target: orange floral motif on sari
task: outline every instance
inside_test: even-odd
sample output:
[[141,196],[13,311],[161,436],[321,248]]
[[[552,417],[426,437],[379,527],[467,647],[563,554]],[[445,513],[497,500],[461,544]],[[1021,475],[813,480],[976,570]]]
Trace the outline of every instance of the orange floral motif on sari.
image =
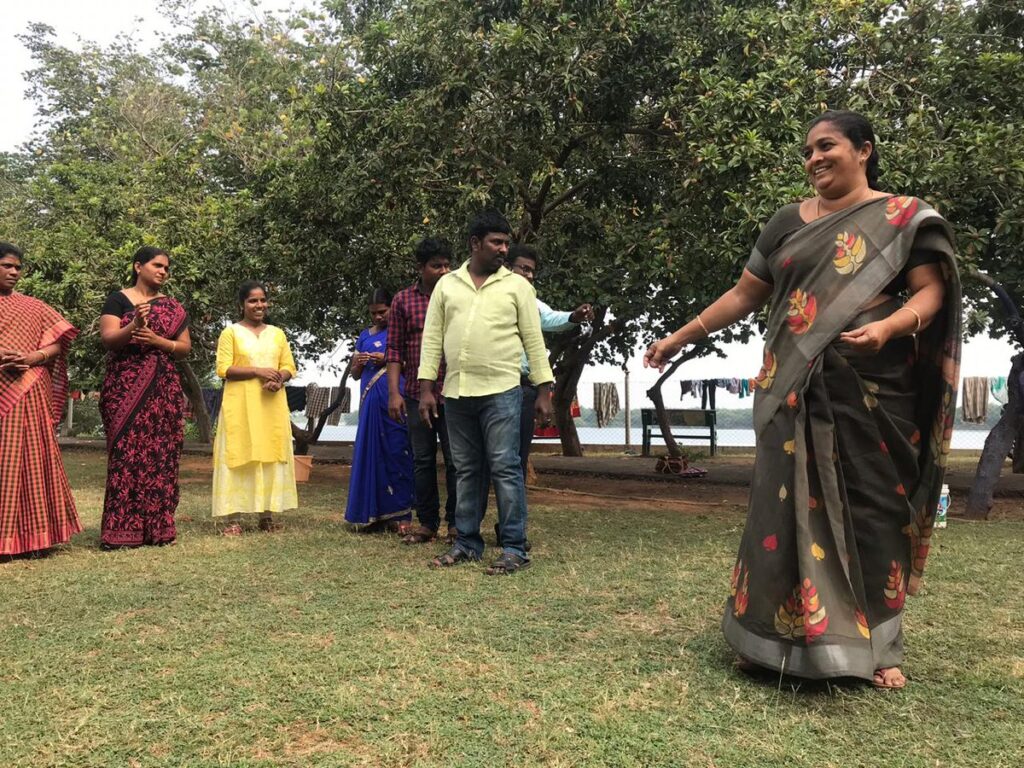
[[772,352],[766,349],[764,353],[763,364],[755,380],[756,385],[762,389],[766,390],[770,388],[774,380],[777,369],[777,362]]
[[828,625],[828,618],[826,609],[821,603],[817,590],[809,579],[805,578],[802,584],[794,588],[793,592],[779,607],[775,616],[775,629],[781,636],[794,640],[804,638],[808,644],[826,632]]
[[737,562],[733,573],[731,593],[734,598],[734,613],[736,617],[742,617],[746,612],[749,602],[749,572],[743,568],[742,560]]
[[863,264],[867,250],[862,236],[845,232],[836,235],[836,250],[833,260],[834,267],[838,273],[843,275],[854,274]]
[[787,314],[787,322],[791,331],[797,335],[801,335],[809,331],[815,320],[817,313],[817,301],[813,295],[797,288],[789,296],[789,308]]
[[889,199],[886,205],[886,218],[889,223],[897,227],[901,227],[907,224],[911,220],[918,209],[918,202],[917,198],[909,196],[896,196]]
[[884,601],[887,607],[895,610],[899,610],[903,607],[906,595],[903,569],[901,564],[895,560],[892,561],[890,570],[884,590]]

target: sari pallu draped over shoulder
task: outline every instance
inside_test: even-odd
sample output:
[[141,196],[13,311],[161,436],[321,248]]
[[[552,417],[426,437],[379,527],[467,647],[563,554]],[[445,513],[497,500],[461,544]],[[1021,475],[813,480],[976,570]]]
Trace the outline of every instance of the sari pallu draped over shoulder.
[[[875,670],[902,662],[902,611],[906,595],[917,592],[930,545],[934,516],[949,450],[959,370],[961,296],[950,227],[940,215],[916,197],[890,197],[864,202],[804,225],[768,258],[774,286],[762,368],[758,376],[754,415],[757,451],[750,506],[723,621],[724,635],[737,652],[758,664],[809,678],[852,676],[871,679]],[[929,326],[915,336],[890,340],[877,355],[859,354],[837,340],[840,333],[886,317],[899,307],[896,299],[861,312],[904,269],[912,250],[934,253],[945,282],[944,304]]]
[[45,549],[64,542],[81,529],[74,501],[64,470],[54,427],[60,422],[67,396],[66,350],[79,332],[56,311],[41,301],[18,293],[0,297],[0,347],[28,354],[55,343],[60,345],[60,353],[46,365],[32,367],[22,373],[0,372],[0,497],[0,555],[13,555]]
[[[178,471],[183,439],[185,405],[179,375],[171,355],[154,347],[132,342],[122,349],[109,354],[101,395],[100,408],[108,444],[108,472],[102,526],[101,543],[109,547],[135,546],[173,541],[176,536],[174,518],[179,496]],[[183,333],[189,321],[181,304],[173,298],[164,297],[153,303],[147,321],[149,326],[158,336],[174,340]],[[135,310],[126,313],[120,320],[122,328],[134,321]]]

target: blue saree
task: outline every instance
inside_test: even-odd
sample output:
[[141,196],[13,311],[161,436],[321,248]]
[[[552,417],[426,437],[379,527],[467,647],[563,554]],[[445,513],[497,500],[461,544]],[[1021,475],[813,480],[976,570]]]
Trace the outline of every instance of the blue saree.
[[[391,419],[388,414],[388,385],[384,367],[371,361],[364,368],[360,382],[360,405],[345,520],[359,527],[381,522],[410,520],[414,494],[413,465],[406,426]],[[386,351],[387,330],[371,334],[367,328],[360,335],[356,344],[356,352],[376,353]]]

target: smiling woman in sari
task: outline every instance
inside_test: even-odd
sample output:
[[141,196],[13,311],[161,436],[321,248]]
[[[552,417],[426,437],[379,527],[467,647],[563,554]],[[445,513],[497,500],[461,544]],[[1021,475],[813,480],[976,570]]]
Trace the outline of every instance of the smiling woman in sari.
[[57,312],[43,302],[15,291],[22,269],[22,252],[10,243],[0,242],[0,557],[40,552],[64,542],[81,529],[75,505],[63,466],[54,428],[60,420],[67,392],[65,353],[78,331]]
[[873,130],[865,117],[849,112],[827,112],[811,123],[803,150],[806,171],[817,195],[781,209],[764,227],[738,284],[669,337],[650,346],[644,363],[661,368],[679,349],[737,321],[770,301],[770,313],[754,408],[757,453],[749,509],[722,627],[743,668],[760,667],[809,678],[861,677],[884,689],[904,687],[902,617],[905,598],[919,588],[947,456],[958,382],[961,298],[950,228],[941,216],[921,199],[878,191],[878,157]]
[[177,538],[174,517],[179,498],[178,471],[183,440],[185,400],[175,362],[187,357],[191,349],[187,312],[178,301],[160,292],[170,275],[170,256],[162,249],[148,246],[140,248],[133,257],[133,285],[110,294],[100,316],[101,339],[108,352],[106,371],[101,391],[100,410],[107,438],[108,468],[100,545],[107,549],[170,544]]

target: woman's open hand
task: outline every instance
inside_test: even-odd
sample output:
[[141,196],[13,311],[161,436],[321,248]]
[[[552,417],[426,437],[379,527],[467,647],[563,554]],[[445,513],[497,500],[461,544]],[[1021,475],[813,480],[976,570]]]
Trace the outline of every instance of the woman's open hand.
[[844,332],[839,334],[839,340],[855,350],[865,354],[876,354],[882,349],[893,335],[887,320],[879,320],[864,325],[851,331]]

